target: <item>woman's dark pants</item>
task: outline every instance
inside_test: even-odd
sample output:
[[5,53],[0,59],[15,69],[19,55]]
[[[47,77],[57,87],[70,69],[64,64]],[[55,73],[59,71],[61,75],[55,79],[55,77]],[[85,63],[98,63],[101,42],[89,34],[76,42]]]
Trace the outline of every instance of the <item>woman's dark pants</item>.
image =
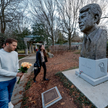
[[41,67],[42,66],[44,70],[44,72],[43,81],[46,77],[46,65],[44,61],[40,67],[39,69],[39,67],[36,69],[34,69],[34,76],[33,80],[35,81],[35,80],[41,69]]

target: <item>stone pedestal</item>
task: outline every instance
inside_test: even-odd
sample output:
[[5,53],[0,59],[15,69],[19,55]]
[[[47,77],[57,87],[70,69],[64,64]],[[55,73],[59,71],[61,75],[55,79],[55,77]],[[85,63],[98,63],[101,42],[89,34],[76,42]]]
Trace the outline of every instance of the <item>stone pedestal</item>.
[[94,85],[94,86],[99,84],[103,82],[108,80],[107,67],[107,58],[95,60],[85,58],[81,57],[79,57],[79,71],[76,71],[76,75],[77,75],[85,80],[91,84]]

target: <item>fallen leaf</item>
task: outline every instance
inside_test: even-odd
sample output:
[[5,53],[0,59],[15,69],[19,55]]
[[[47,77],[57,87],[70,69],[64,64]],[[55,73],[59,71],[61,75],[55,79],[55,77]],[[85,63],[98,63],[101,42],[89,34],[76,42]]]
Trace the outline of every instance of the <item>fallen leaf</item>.
[[32,97],[29,97],[29,101],[33,100],[32,99]]
[[71,88],[75,87],[73,86],[75,85],[71,85]]
[[66,102],[62,102],[61,105],[64,105],[65,103]]
[[63,92],[62,92],[63,94],[65,93]]
[[31,101],[31,103],[35,104],[36,105],[37,105],[36,101]]

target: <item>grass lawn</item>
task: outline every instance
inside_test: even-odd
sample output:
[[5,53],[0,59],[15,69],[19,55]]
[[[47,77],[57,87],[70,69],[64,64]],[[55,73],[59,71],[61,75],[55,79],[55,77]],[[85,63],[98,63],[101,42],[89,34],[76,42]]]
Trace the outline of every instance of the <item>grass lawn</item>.
[[18,59],[20,59],[26,57],[26,55],[18,55]]
[[18,50],[18,54],[25,54],[25,51],[23,50]]

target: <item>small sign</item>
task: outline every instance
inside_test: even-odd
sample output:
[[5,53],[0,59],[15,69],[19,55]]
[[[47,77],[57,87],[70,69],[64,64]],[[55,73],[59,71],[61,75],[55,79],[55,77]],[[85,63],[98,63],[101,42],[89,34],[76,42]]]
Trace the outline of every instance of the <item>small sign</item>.
[[42,102],[43,108],[46,108],[52,105],[58,101],[62,99],[62,98],[59,92],[57,87],[54,87],[46,91],[41,94],[42,96]]

